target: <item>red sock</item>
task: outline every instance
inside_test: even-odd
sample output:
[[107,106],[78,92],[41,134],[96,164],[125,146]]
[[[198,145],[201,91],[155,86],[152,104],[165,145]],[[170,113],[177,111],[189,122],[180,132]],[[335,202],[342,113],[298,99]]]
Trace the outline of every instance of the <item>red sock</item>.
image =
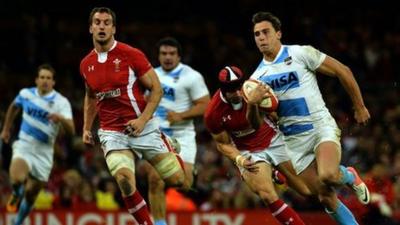
[[124,196],[124,201],[129,213],[135,218],[139,225],[153,225],[153,222],[151,221],[149,212],[146,203],[138,191],[136,190],[131,196],[125,197]]
[[288,225],[305,225],[305,224],[294,210],[284,202],[280,199],[278,199],[278,200],[270,204],[269,207],[272,214],[281,224]]

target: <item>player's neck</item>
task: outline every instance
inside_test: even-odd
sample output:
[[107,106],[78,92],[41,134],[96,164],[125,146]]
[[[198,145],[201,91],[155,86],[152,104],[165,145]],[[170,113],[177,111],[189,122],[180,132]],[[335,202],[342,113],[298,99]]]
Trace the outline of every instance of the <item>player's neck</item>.
[[45,90],[37,89],[37,92],[40,96],[44,96],[50,93],[52,90]]
[[115,41],[114,37],[113,39],[112,37],[108,42],[105,43],[101,43],[94,41],[94,45],[96,52],[108,52],[111,48],[113,45]]
[[282,46],[282,44],[280,43],[278,44],[274,47],[272,51],[268,52],[264,52],[263,55],[265,60],[270,62],[274,61],[280,51],[280,50]]

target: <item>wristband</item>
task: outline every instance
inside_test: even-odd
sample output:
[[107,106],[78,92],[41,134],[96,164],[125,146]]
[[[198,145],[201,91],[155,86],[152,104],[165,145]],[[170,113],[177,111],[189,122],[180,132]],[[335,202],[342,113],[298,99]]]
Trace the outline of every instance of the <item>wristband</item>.
[[235,157],[235,161],[236,165],[243,167],[243,162],[244,164],[245,158],[241,155],[239,153],[239,155]]

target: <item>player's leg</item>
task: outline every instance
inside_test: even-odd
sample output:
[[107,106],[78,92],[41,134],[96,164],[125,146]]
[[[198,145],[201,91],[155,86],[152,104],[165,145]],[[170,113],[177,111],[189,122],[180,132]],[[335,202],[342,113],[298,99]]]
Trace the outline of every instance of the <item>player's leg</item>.
[[293,209],[280,199],[274,188],[271,176],[272,171],[270,165],[264,162],[257,163],[259,171],[257,172],[250,172],[246,170],[240,169],[244,180],[251,190],[255,193],[262,199],[265,204],[269,206],[273,216],[282,224],[303,225],[304,223],[298,215]]
[[155,155],[155,156],[148,160],[152,166],[153,166],[167,186],[172,187],[180,187],[183,185],[185,177],[182,164],[175,153],[169,152],[167,153],[159,153]]
[[330,186],[325,185],[319,178],[317,172],[317,165],[315,160],[305,169],[299,175],[312,192],[317,195],[320,201],[325,208],[325,210],[338,224],[343,225],[354,225],[358,224],[355,219],[354,215],[351,212],[337,197],[334,188]]
[[309,197],[312,196],[312,192],[310,190],[307,186],[297,174],[296,176],[296,172],[291,162],[292,161],[285,161],[276,166],[276,169],[284,175],[289,186],[305,197]]
[[341,185],[345,184],[352,188],[357,196],[357,197],[362,204],[368,204],[370,200],[370,196],[368,188],[359,176],[357,172],[354,168],[350,167],[347,168],[341,165],[339,165],[341,156],[341,150],[340,145],[334,142],[326,141],[319,144],[316,150],[316,156],[318,167],[318,173],[321,180],[327,185]]
[[190,163],[184,162],[184,167],[185,179],[183,184],[181,188],[180,189],[184,191],[189,191],[192,186],[194,178],[193,173],[194,168],[194,164]]
[[14,155],[10,164],[9,174],[10,176],[10,182],[12,186],[12,193],[7,203],[6,207],[7,211],[12,212],[16,212],[18,209],[18,207],[22,198],[24,194],[24,185],[28,177],[29,173],[29,166],[27,162],[21,157],[16,157]]
[[17,215],[14,221],[14,225],[22,225],[24,219],[28,216],[32,209],[36,199],[40,191],[44,186],[46,182],[40,181],[32,177],[30,177],[29,179],[28,177],[26,184],[24,197],[22,198],[21,203],[19,207]]
[[[172,187],[182,187],[185,179],[185,175],[183,167],[183,162],[179,155],[175,151],[173,147],[164,134],[154,132],[152,139],[153,146],[149,146],[149,150],[144,154],[146,158],[155,169],[158,173],[167,186]],[[159,143],[159,145],[156,144]]]
[[341,153],[340,146],[337,145],[337,143],[331,141],[327,141],[319,144],[315,150],[318,176],[321,181],[324,185],[331,186],[337,186],[341,185],[340,178],[339,166],[341,158]]
[[135,160],[134,153],[130,150],[126,149],[124,150],[115,150],[109,151],[106,156],[106,160],[109,170],[111,174],[115,179],[118,185],[127,208],[129,213],[133,216],[140,225],[151,225],[153,224],[150,218],[150,215],[145,201],[140,194],[136,187],[135,172],[134,167],[135,169],[134,160]]
[[148,195],[151,213],[153,217],[155,225],[167,225],[165,220],[166,216],[166,211],[165,188],[165,184],[158,173],[151,164],[147,162],[143,162],[143,168],[145,168],[147,174],[148,184]]

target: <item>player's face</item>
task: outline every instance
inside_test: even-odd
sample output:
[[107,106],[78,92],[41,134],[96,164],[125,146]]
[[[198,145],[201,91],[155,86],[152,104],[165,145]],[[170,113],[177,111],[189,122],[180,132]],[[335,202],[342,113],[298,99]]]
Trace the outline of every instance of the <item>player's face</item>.
[[240,90],[238,90],[234,91],[225,92],[225,94],[224,94],[227,101],[233,104],[237,104],[241,103],[243,98]]
[[113,24],[113,19],[111,15],[107,13],[102,13],[98,12],[93,15],[92,22],[89,29],[90,32],[93,36],[93,40],[101,45],[104,45],[108,43],[112,40],[116,30],[115,26]]
[[261,52],[268,55],[277,53],[279,50],[280,45],[281,33],[280,31],[276,32],[276,31],[270,22],[266,21],[262,21],[262,22],[255,24],[253,30],[254,37],[256,44],[260,51]]
[[178,53],[178,49],[176,47],[165,45],[161,45],[159,51],[159,61],[163,70],[168,71],[170,71],[174,69],[179,63],[181,59]]
[[54,77],[52,72],[46,69],[41,69],[38,74],[35,81],[37,87],[40,94],[46,94],[53,90],[55,83]]

